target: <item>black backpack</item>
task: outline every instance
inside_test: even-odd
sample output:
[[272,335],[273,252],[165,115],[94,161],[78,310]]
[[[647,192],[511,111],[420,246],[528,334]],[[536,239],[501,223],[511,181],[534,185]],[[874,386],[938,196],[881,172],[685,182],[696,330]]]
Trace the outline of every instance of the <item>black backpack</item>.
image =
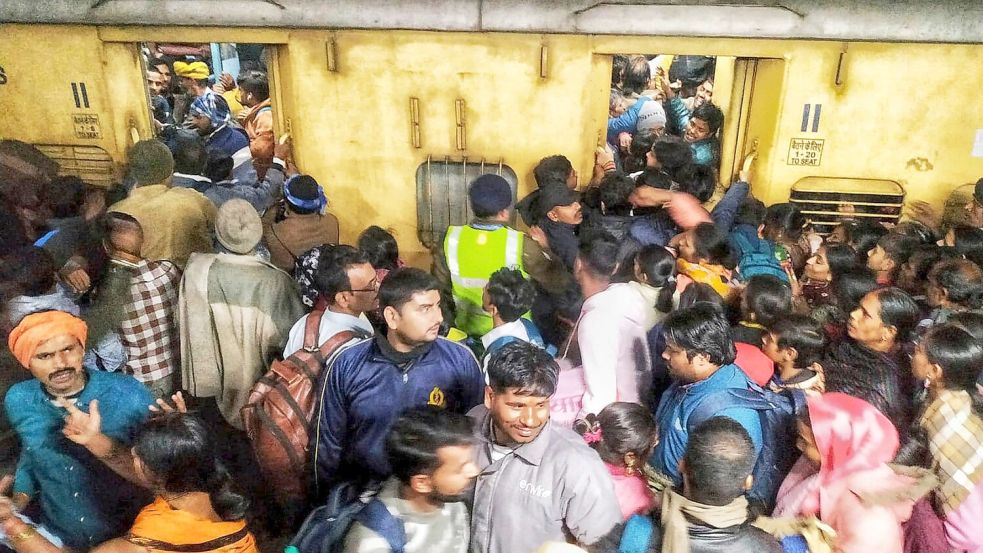
[[807,407],[803,390],[789,389],[775,392],[749,381],[749,389],[731,389],[721,390],[710,394],[700,402],[688,418],[687,425],[690,432],[694,431],[701,423],[727,409],[736,408],[752,409],[758,413],[762,432],[762,447],[753,471],[753,485],[748,494],[750,501],[764,507],[764,512],[772,513],[779,488],[800,454],[795,445],[797,438],[796,416]]
[[285,549],[285,553],[339,553],[343,550],[344,540],[354,522],[358,522],[386,539],[393,553],[404,553],[406,539],[404,526],[401,520],[392,515],[379,499],[373,498],[365,502],[361,497],[362,488],[352,482],[344,482],[332,489],[325,504],[315,509],[305,520],[297,533]]

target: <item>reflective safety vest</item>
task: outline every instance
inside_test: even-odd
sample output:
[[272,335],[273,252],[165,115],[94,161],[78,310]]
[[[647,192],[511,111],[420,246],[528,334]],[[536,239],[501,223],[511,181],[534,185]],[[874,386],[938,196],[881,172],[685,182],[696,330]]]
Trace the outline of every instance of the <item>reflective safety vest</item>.
[[504,226],[489,231],[468,226],[449,226],[444,242],[444,252],[451,277],[453,294],[456,310],[455,327],[474,337],[481,337],[493,328],[491,317],[482,307],[483,290],[492,274],[503,267],[517,268],[524,271],[522,265],[523,233]]

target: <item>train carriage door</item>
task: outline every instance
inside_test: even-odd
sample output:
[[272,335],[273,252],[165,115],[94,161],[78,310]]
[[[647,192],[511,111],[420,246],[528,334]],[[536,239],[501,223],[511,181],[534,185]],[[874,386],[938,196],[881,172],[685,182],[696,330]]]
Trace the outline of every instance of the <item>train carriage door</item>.
[[[753,193],[767,204],[788,201],[787,188],[782,188],[773,183],[769,168],[773,166],[776,158],[781,158],[781,153],[775,150],[784,89],[785,63],[783,59],[757,58],[737,58],[734,65],[730,107],[725,112],[728,119],[736,123],[732,126],[726,126],[725,133],[722,173],[737,176],[743,165],[748,164]],[[754,158],[753,163],[748,160]]]

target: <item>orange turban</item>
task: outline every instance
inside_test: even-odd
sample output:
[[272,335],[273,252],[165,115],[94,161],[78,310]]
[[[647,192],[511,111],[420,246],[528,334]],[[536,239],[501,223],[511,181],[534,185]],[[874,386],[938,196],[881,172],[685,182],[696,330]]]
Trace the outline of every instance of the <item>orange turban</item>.
[[74,335],[84,347],[87,336],[87,326],[84,321],[68,313],[60,311],[47,311],[29,315],[23,318],[19,324],[10,332],[8,339],[8,346],[13,355],[25,368],[29,368],[29,364],[39,346],[47,340],[62,334]]

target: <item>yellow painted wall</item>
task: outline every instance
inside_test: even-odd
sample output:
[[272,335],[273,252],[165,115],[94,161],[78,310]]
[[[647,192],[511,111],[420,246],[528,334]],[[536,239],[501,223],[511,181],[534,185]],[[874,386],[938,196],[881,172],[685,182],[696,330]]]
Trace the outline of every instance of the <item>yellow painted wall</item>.
[[[842,42],[391,31],[335,31],[263,29],[184,29],[5,25],[0,28],[0,61],[10,81],[0,87],[0,136],[42,143],[97,143],[122,162],[131,123],[144,138],[150,129],[133,48],[124,43],[140,40],[268,42],[281,44],[277,96],[279,125],[291,124],[298,164],[324,184],[341,221],[343,239],[350,241],[369,223],[394,229],[405,257],[420,264],[426,260],[415,231],[415,170],[429,156],[506,162],[520,177],[520,195],[530,189],[532,167],[543,156],[561,152],[572,159],[584,183],[589,177],[595,145],[605,125],[610,54],[631,52],[700,54],[782,59],[784,64],[771,64],[762,85],[780,88],[761,91],[747,128],[767,133],[770,123],[774,145],[760,156],[753,189],[765,202],[784,201],[792,184],[805,176],[884,178],[899,181],[911,197],[940,203],[949,190],[983,176],[983,158],[969,157],[976,129],[983,128],[983,104],[977,101],[983,67],[973,61],[983,56],[980,45],[849,44],[842,87],[833,83]],[[81,79],[89,84],[91,109],[104,118],[102,140],[82,142],[74,137],[70,116],[75,110],[69,82]],[[788,141],[801,136],[826,140],[820,167],[787,166]],[[819,133],[799,132],[804,104],[824,104]],[[466,101],[467,150],[456,148],[455,99]],[[420,98],[421,149],[411,144],[409,97]],[[332,35],[336,42],[337,72],[328,71],[326,43]],[[548,45],[547,79],[540,78],[541,45]]]

